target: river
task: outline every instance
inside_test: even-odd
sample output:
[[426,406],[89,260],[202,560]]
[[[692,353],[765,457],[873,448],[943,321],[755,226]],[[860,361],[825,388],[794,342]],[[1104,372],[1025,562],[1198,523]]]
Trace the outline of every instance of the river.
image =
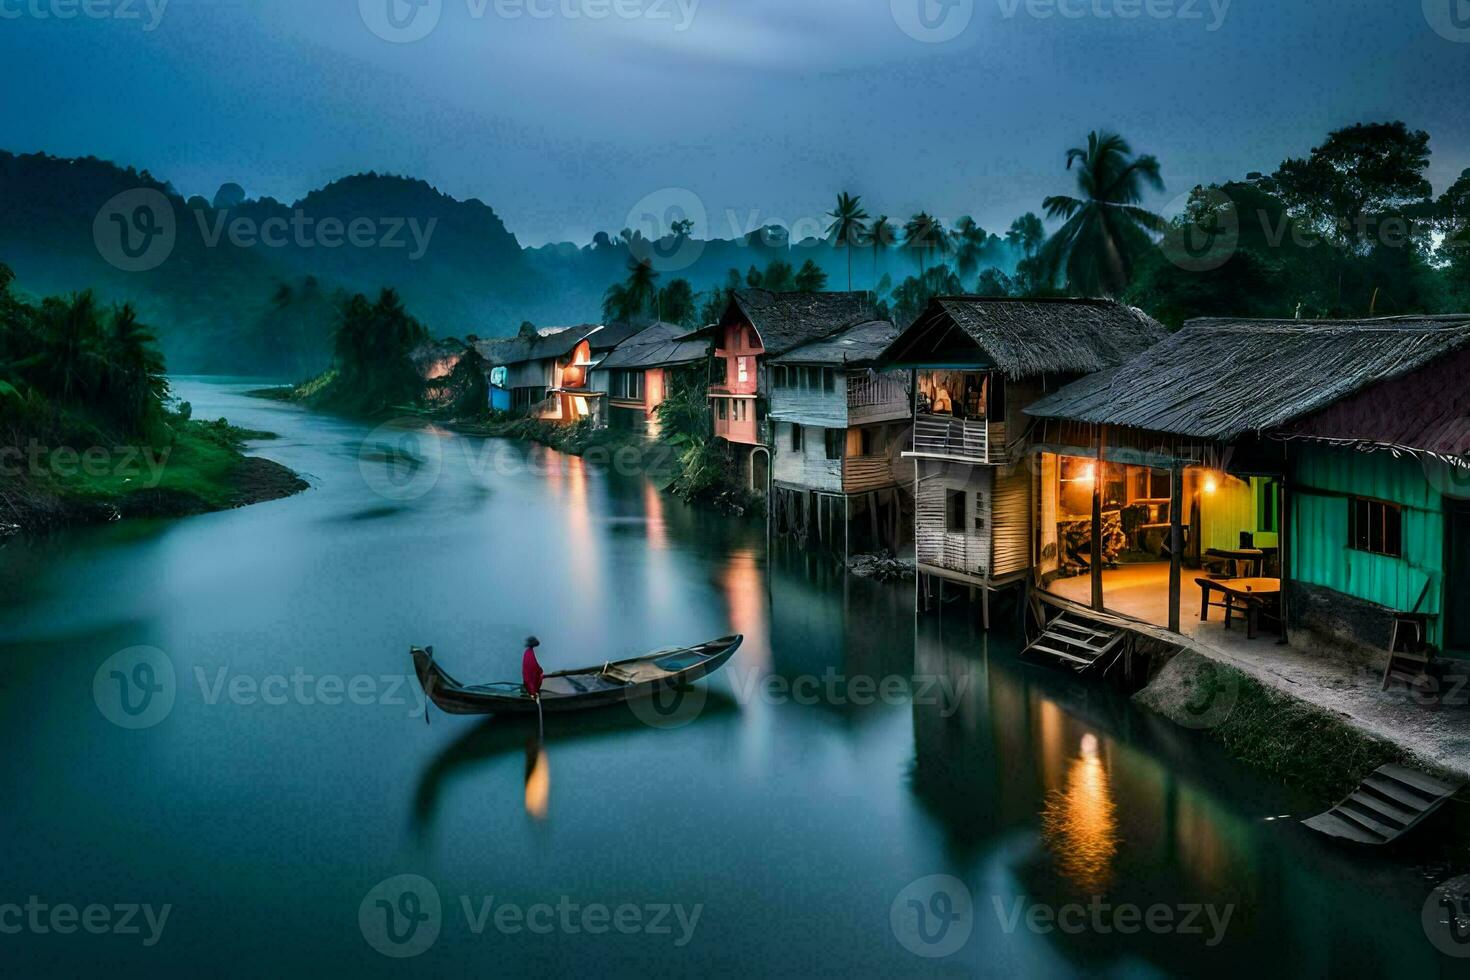
[[[1298,825],[1319,805],[1229,760],[1203,738],[1135,710],[1120,693],[1017,662],[1011,616],[987,638],[960,607],[916,620],[912,586],[846,580],[815,555],[779,547],[768,563],[763,529],[682,506],[640,478],[534,447],[436,432],[410,437],[367,438],[370,427],[244,396],[248,383],[185,378],[174,384],[196,413],[280,434],[253,449],[302,473],[313,489],[290,499],[180,521],[124,522],[0,549],[0,727],[7,747],[0,906],[0,971],[122,973],[437,975],[1233,976],[1268,965],[1278,975],[1449,975],[1420,921],[1432,885],[1452,872],[1439,848],[1384,856],[1339,847]],[[548,671],[739,632],[746,640],[732,663],[671,712],[617,710],[549,720],[539,745],[535,726],[422,712],[408,647],[430,643],[449,672],[470,683],[517,676],[522,636],[533,631]]]

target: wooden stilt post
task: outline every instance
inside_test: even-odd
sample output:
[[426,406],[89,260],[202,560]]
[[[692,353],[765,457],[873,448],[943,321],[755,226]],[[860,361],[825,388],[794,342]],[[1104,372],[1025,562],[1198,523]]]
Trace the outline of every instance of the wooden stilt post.
[[1091,586],[1091,607],[1101,612],[1104,608],[1104,596],[1102,576],[1103,564],[1102,506],[1103,501],[1105,426],[1099,424],[1097,428],[1096,449],[1096,459],[1093,477],[1090,568]]
[[1175,633],[1181,632],[1180,615],[1183,539],[1183,465],[1176,461],[1171,468],[1170,526],[1169,623],[1168,628]]

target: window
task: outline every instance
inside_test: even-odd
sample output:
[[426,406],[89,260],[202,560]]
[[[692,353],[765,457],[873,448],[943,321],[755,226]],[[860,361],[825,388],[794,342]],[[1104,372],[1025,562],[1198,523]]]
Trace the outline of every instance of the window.
[[860,455],[864,457],[875,455],[877,439],[877,430],[870,428],[859,429]]
[[786,387],[786,369],[782,366],[774,366],[772,369],[772,385],[777,389]]
[[963,534],[966,530],[966,495],[963,491],[953,490],[947,490],[945,503],[946,519],[946,530],[951,533]]
[[727,419],[727,400],[723,398],[716,398],[716,416],[718,420],[723,421]]
[[822,369],[821,373],[822,379],[822,389],[824,392],[831,393],[835,391],[835,371],[832,369]]
[[828,460],[837,460],[843,458],[843,452],[845,440],[845,431],[840,429],[824,429],[825,445],[825,455]]
[[742,356],[737,358],[737,374],[738,382],[743,384],[748,382],[748,366],[747,364],[748,358]]
[[643,372],[625,370],[612,372],[610,395],[615,398],[641,402],[643,398]]
[[1280,481],[1268,479],[1259,480],[1257,492],[1258,511],[1257,530],[1269,533],[1279,533],[1280,528],[1279,499]]
[[1395,557],[1402,557],[1402,513],[1398,506],[1380,501],[1354,497],[1349,499],[1349,545],[1355,550]]
[[749,401],[745,399],[730,399],[730,416],[733,421],[742,422],[748,419],[748,413]]
[[796,453],[803,452],[803,427],[798,424],[791,424],[791,450]]

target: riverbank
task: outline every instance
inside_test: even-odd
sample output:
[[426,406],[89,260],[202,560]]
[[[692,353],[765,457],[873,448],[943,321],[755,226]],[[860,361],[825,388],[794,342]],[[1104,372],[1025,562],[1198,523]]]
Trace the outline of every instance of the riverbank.
[[177,419],[170,423],[171,440],[162,446],[89,447],[85,450],[34,444],[4,448],[7,474],[13,476],[0,491],[0,537],[44,532],[135,517],[176,518],[246,506],[291,496],[308,488],[308,484],[289,468],[268,459],[244,455],[246,441],[274,438],[271,433],[240,429],[222,419],[211,422]]
[[1186,637],[1184,645],[1135,697],[1136,703],[1180,725],[1204,731],[1234,757],[1286,782],[1311,790],[1326,799],[1341,798],[1377,767],[1389,763],[1407,766],[1454,782],[1470,780],[1470,706],[1447,685],[1432,694],[1401,689],[1381,690],[1373,665],[1341,650],[1328,650],[1313,644],[1234,649]]

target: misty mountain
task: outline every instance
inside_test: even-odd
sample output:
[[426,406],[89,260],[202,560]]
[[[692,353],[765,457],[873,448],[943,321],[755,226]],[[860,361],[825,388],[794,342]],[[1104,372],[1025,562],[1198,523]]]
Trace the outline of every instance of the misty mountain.
[[[542,325],[598,321],[606,288],[626,277],[630,258],[651,259],[663,282],[682,276],[701,292],[724,286],[730,269],[762,268],[778,257],[797,267],[810,258],[830,275],[829,289],[847,288],[847,251],[815,238],[791,244],[783,227],[762,228],[734,240],[706,240],[667,233],[653,242],[636,232],[599,234],[590,245],[562,243],[524,249],[489,204],[447,196],[420,179],[372,173],[343,177],[291,203],[250,196],[239,184],[227,183],[211,199],[181,196],[169,183],[148,173],[95,159],[0,152],[0,261],[13,267],[19,288],[37,296],[93,288],[107,301],[131,300],[158,333],[176,371],[300,375],[326,364],[332,305],[345,294],[395,287],[412,313],[437,336],[509,336],[526,320]],[[918,271],[917,256],[910,250],[858,248],[852,256],[853,288],[870,288],[885,275],[896,283]],[[986,264],[1013,265],[1014,257],[998,243]]]

